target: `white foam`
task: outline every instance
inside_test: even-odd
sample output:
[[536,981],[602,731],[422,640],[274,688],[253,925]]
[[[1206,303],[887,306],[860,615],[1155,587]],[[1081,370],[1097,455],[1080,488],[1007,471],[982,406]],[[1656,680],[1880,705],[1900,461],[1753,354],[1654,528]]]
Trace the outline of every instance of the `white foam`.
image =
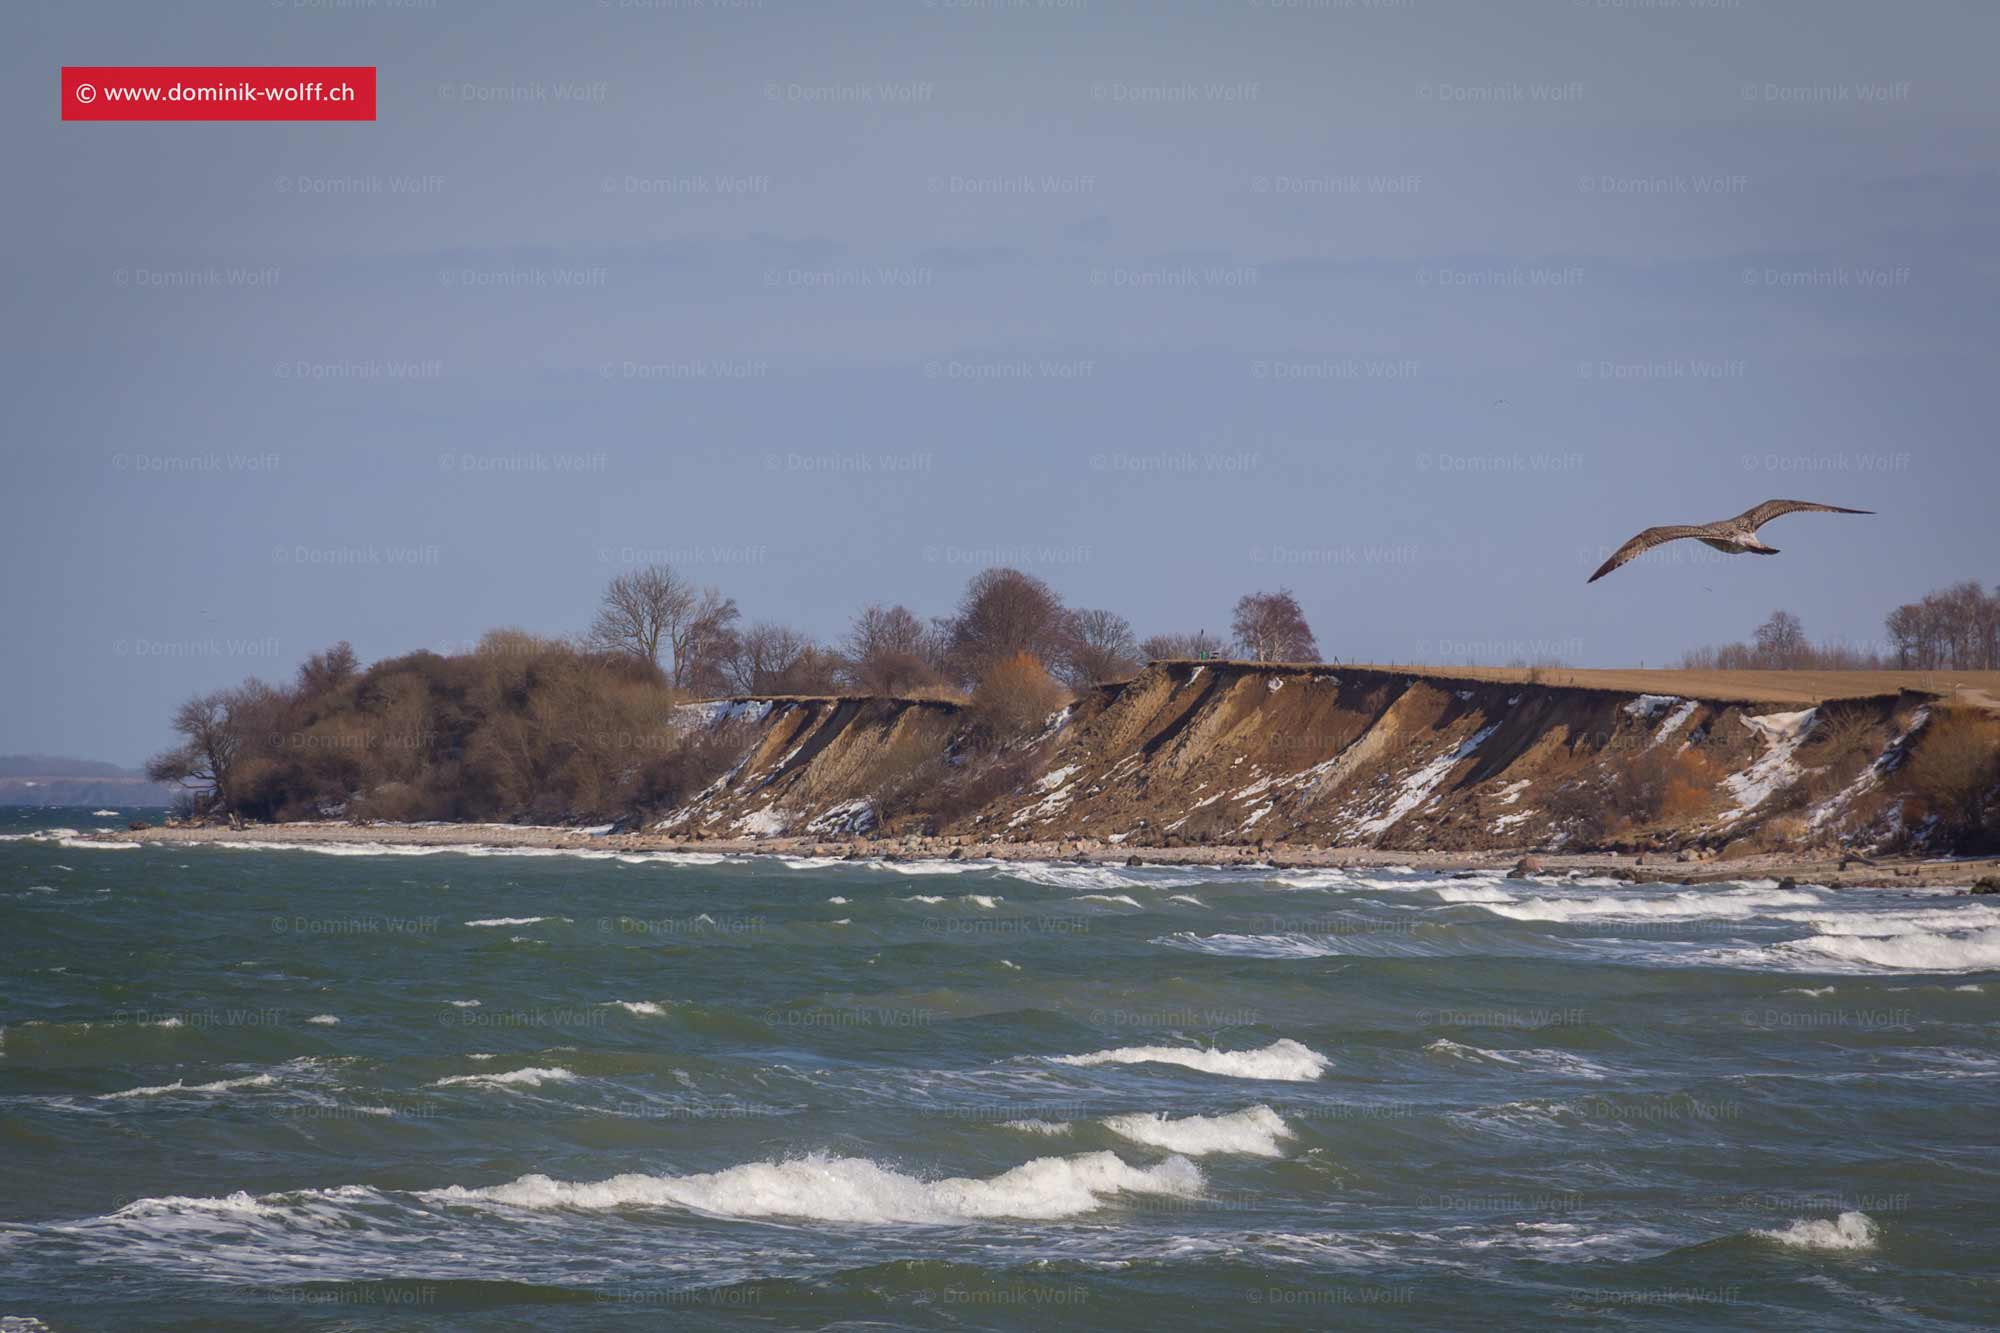
[[636,1001],[614,1000],[605,1002],[605,1007],[618,1007],[636,1016],[663,1016],[665,1011],[659,1003],[650,1001]]
[[1267,876],[1267,882],[1286,889],[1325,890],[1351,887],[1355,881],[1344,871],[1328,869],[1324,870],[1299,870]]
[[327,1026],[338,1025],[341,1020],[336,1016],[329,1014],[320,1014],[309,1017],[305,1021],[311,1024]]
[[1294,1132],[1274,1110],[1261,1104],[1234,1113],[1212,1117],[1192,1115],[1174,1121],[1159,1113],[1142,1113],[1113,1116],[1101,1122],[1115,1134],[1138,1143],[1192,1157],[1214,1154],[1238,1154],[1266,1157],[1282,1156],[1281,1140],[1294,1137]]
[[1827,1251],[1854,1251],[1872,1249],[1878,1240],[1879,1228],[1865,1213],[1847,1210],[1834,1219],[1802,1219],[1781,1230],[1755,1230],[1754,1234],[1793,1248]]
[[566,917],[534,916],[532,917],[505,917],[469,920],[464,923],[467,927],[506,927],[530,925],[551,921],[567,923],[572,919]]
[[1541,1068],[1557,1074],[1593,1080],[1602,1080],[1608,1076],[1608,1071],[1593,1062],[1571,1053],[1552,1049],[1534,1048],[1499,1051],[1463,1044],[1446,1039],[1437,1039],[1425,1048],[1428,1052],[1474,1062],[1489,1062],[1515,1067]]
[[1128,894],[1085,893],[1077,896],[1079,901],[1086,900],[1099,901],[1138,908],[1142,905]]
[[452,1006],[460,1008],[472,1008],[481,1007],[482,1002],[477,999],[470,999],[468,1000],[449,1000],[445,1002]]
[[573,1082],[578,1077],[570,1070],[559,1067],[528,1067],[498,1074],[481,1074],[450,1076],[436,1081],[430,1086],[441,1087],[465,1085],[487,1087],[539,1087],[548,1082]]
[[827,899],[828,903],[832,905],[846,905],[851,901],[843,896],[832,896]]
[[1051,1057],[1058,1063],[1080,1066],[1150,1063],[1177,1065],[1201,1072],[1236,1078],[1300,1082],[1316,1080],[1332,1063],[1328,1058],[1287,1037],[1257,1050],[1231,1051],[1194,1047],[1141,1046],[1116,1048],[1080,1055]]
[[818,1154],[784,1161],[748,1163],[716,1172],[679,1176],[626,1174],[595,1182],[563,1182],[536,1173],[499,1186],[470,1189],[454,1186],[422,1196],[442,1203],[489,1203],[529,1209],[603,1209],[672,1206],[724,1217],[792,1217],[844,1223],[950,1225],[992,1218],[1059,1219],[1086,1213],[1122,1193],[1197,1198],[1203,1186],[1202,1172],[1183,1156],[1149,1167],[1134,1167],[1108,1151],[1075,1156],[1037,1158],[991,1178],[918,1179],[867,1159]]
[[1962,933],[1918,932],[1885,937],[1822,934],[1776,947],[1781,950],[1802,951],[1845,962],[1895,970],[1959,972],[2000,969],[2000,926]]
[[1102,866],[1044,862],[1010,862],[1003,865],[999,871],[1005,876],[1026,882],[1059,889],[1106,892],[1145,886],[1148,881],[1125,871]]
[[1442,901],[1449,903],[1467,903],[1478,904],[1509,903],[1516,900],[1514,896],[1495,886],[1487,884],[1470,883],[1466,884],[1444,884],[1435,886],[1432,890]]
[[1699,890],[1662,894],[1652,890],[1578,898],[1531,897],[1508,903],[1479,901],[1478,906],[1511,920],[1559,922],[1610,920],[1642,921],[1660,920],[1744,919],[1766,913],[1772,908],[1815,905],[1823,901],[1817,894],[1795,890],[1744,889],[1723,891]]
[[1001,1127],[1023,1132],[1049,1136],[1058,1136],[1070,1134],[1073,1128],[1069,1123],[1053,1122],[1036,1118],[1005,1121]]
[[1228,932],[1206,935],[1182,930],[1155,942],[1214,955],[1274,959],[1299,959],[1333,956],[1341,952],[1323,938],[1304,934],[1245,934]]
[[104,1099],[113,1100],[179,1094],[213,1094],[226,1093],[245,1088],[273,1087],[275,1081],[268,1073],[239,1078],[223,1080],[205,1084],[188,1085],[178,1079],[173,1084],[144,1086],[104,1095]]

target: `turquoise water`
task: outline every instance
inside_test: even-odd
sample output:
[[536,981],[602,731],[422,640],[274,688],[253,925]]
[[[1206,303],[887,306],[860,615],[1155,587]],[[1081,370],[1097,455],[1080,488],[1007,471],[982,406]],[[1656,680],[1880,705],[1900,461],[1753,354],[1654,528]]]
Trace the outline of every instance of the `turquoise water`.
[[0,1046],[0,1312],[66,1328],[611,1328],[672,1320],[679,1326],[1046,1328],[1059,1319],[1096,1327],[1987,1327],[2000,1320],[1992,1245],[2000,1230],[2000,908],[1940,893],[1783,890],[1765,880],[1701,890],[1419,873],[795,862],[765,859],[88,847],[29,831],[120,824],[79,811],[8,812],[0,856],[5,1031]]

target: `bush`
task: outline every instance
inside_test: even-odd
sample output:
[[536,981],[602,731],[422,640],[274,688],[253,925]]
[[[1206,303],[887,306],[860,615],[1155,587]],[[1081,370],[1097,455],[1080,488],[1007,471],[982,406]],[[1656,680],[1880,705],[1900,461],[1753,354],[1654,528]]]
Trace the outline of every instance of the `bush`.
[[1049,716],[1070,701],[1070,694],[1045,669],[1039,659],[1027,652],[1016,652],[991,667],[973,691],[968,710],[976,740],[986,746],[1004,746],[1039,734]]
[[1980,850],[1991,841],[1992,825],[1986,811],[2000,785],[2000,720],[1967,710],[1941,708],[1933,712],[1900,776],[1900,786],[1906,797],[1906,818],[1914,814],[1916,823],[1935,820],[1938,829],[1952,845],[1965,850]]
[[727,773],[750,743],[735,725],[692,730],[673,748],[639,766],[630,795],[631,803],[644,811],[661,812],[686,803]]

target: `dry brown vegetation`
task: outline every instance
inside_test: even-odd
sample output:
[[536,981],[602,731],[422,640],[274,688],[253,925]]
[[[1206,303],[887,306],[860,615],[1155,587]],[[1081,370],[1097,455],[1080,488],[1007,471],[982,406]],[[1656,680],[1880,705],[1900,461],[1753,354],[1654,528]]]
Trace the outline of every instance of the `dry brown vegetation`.
[[488,633],[472,653],[447,656],[422,651],[358,670],[347,653],[342,669],[327,670],[325,654],[308,662],[292,685],[280,688],[256,682],[189,701],[175,721],[183,742],[148,766],[157,779],[185,783],[203,803],[256,818],[304,818],[337,811],[375,820],[608,818],[681,792],[713,763],[706,751],[723,740],[692,740],[676,726],[673,708],[686,697],[669,687],[658,668],[629,654],[591,651],[509,629]]
[[1914,828],[1932,821],[1950,845],[1965,851],[1985,850],[1995,842],[1996,824],[1991,809],[2000,794],[2000,719],[1963,709],[1938,709],[1929,719],[1899,775],[1898,785],[1905,797],[1905,825]]
[[1033,654],[1019,650],[992,665],[973,690],[968,709],[972,728],[982,745],[1009,745],[1039,732],[1049,716],[1070,701],[1071,696]]

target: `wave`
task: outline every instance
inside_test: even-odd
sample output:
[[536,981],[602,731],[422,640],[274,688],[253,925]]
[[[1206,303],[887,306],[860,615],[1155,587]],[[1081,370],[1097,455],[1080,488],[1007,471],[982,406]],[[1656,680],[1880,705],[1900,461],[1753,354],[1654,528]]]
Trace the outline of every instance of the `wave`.
[[1428,887],[1445,903],[1474,904],[1511,903],[1518,900],[1494,884],[1475,883],[1441,884]]
[[1818,935],[1888,936],[1940,931],[1963,931],[2000,925],[2000,909],[1980,904],[1970,904],[1962,907],[1850,913],[1839,915],[1824,913],[1779,913],[1776,919],[1808,925]]
[[1301,934],[1255,934],[1219,933],[1208,936],[1185,930],[1160,939],[1157,943],[1222,956],[1280,959],[1314,958],[1332,956],[1340,952],[1321,937]]
[[1191,1157],[1215,1154],[1239,1154],[1264,1157],[1282,1156],[1281,1140],[1294,1137],[1294,1132],[1272,1108],[1260,1104],[1234,1113],[1212,1117],[1192,1115],[1174,1121],[1161,1113],[1137,1113],[1108,1117],[1101,1122],[1115,1134],[1134,1142]]
[[1753,1234],[1792,1248],[1825,1251],[1856,1251],[1874,1248],[1879,1236],[1878,1225],[1864,1213],[1857,1211],[1841,1212],[1835,1219],[1800,1219],[1781,1230],[1754,1230]]
[[1308,890],[1320,889],[1325,890],[1352,887],[1355,882],[1346,872],[1336,870],[1301,870],[1266,876],[1265,882],[1287,889]]
[[1326,1057],[1287,1037],[1258,1050],[1226,1051],[1211,1048],[1151,1046],[1123,1047],[1079,1055],[1051,1057],[1056,1063],[1078,1066],[1154,1063],[1177,1065],[1200,1072],[1236,1078],[1276,1081],[1306,1082],[1319,1078],[1333,1063]]
[[1535,1068],[1561,1075],[1596,1080],[1607,1078],[1609,1071],[1591,1061],[1565,1051],[1542,1048],[1531,1048],[1500,1051],[1463,1044],[1446,1039],[1437,1039],[1425,1048],[1427,1052],[1469,1061],[1494,1063],[1520,1068]]
[[1128,906],[1139,909],[1142,905],[1128,894],[1085,893],[1078,896],[1078,901],[1090,900]]
[[336,1016],[329,1014],[320,1014],[309,1017],[303,1021],[310,1024],[326,1026],[338,1025],[341,1020]]
[[205,1084],[188,1085],[178,1079],[173,1084],[144,1086],[102,1095],[107,1100],[114,1100],[180,1094],[213,1094],[230,1092],[244,1088],[258,1088],[274,1086],[275,1081],[270,1074],[260,1074],[241,1078],[222,1080]]
[[1602,895],[1586,898],[1552,898],[1534,897],[1511,902],[1479,902],[1483,909],[1511,920],[1547,922],[1739,919],[1766,913],[1769,908],[1817,905],[1823,900],[1818,894],[1794,890],[1739,889],[1730,891],[1691,891],[1660,895]]
[[605,1002],[603,1007],[620,1007],[632,1015],[652,1017],[664,1016],[665,1010],[659,1003],[651,1001],[637,1001],[614,1000]]
[[464,923],[467,927],[507,927],[529,925],[552,921],[563,923],[571,923],[571,917],[534,916],[532,917],[503,917],[469,920]]
[[450,1204],[483,1203],[530,1209],[609,1209],[633,1207],[677,1207],[717,1216],[744,1218],[781,1217],[864,1224],[951,1225],[996,1218],[1061,1219],[1089,1212],[1122,1193],[1194,1198],[1200,1195],[1205,1179],[1194,1164],[1179,1155],[1152,1167],[1134,1167],[1108,1151],[1069,1157],[1039,1157],[993,1177],[926,1180],[885,1167],[869,1159],[818,1154],[783,1161],[748,1163],[716,1172],[680,1176],[623,1174],[598,1182],[565,1182],[535,1173],[503,1185],[469,1189],[458,1185],[422,1193],[426,1200]]
[[1900,971],[1970,972],[2000,968],[2000,926],[1960,933],[1918,932],[1876,937],[1846,934],[1836,935],[1822,934],[1776,946],[1779,951],[1804,952],[1844,962]]
[[518,1086],[539,1087],[548,1082],[573,1082],[578,1078],[574,1072],[562,1067],[528,1067],[498,1074],[478,1074],[451,1076],[437,1080],[429,1086],[438,1087],[461,1086],[495,1087],[504,1088]]
[[995,863],[994,869],[1002,876],[1041,886],[1066,890],[1109,891],[1147,887],[1149,881],[1135,874],[1104,866],[1056,862],[1024,862]]

